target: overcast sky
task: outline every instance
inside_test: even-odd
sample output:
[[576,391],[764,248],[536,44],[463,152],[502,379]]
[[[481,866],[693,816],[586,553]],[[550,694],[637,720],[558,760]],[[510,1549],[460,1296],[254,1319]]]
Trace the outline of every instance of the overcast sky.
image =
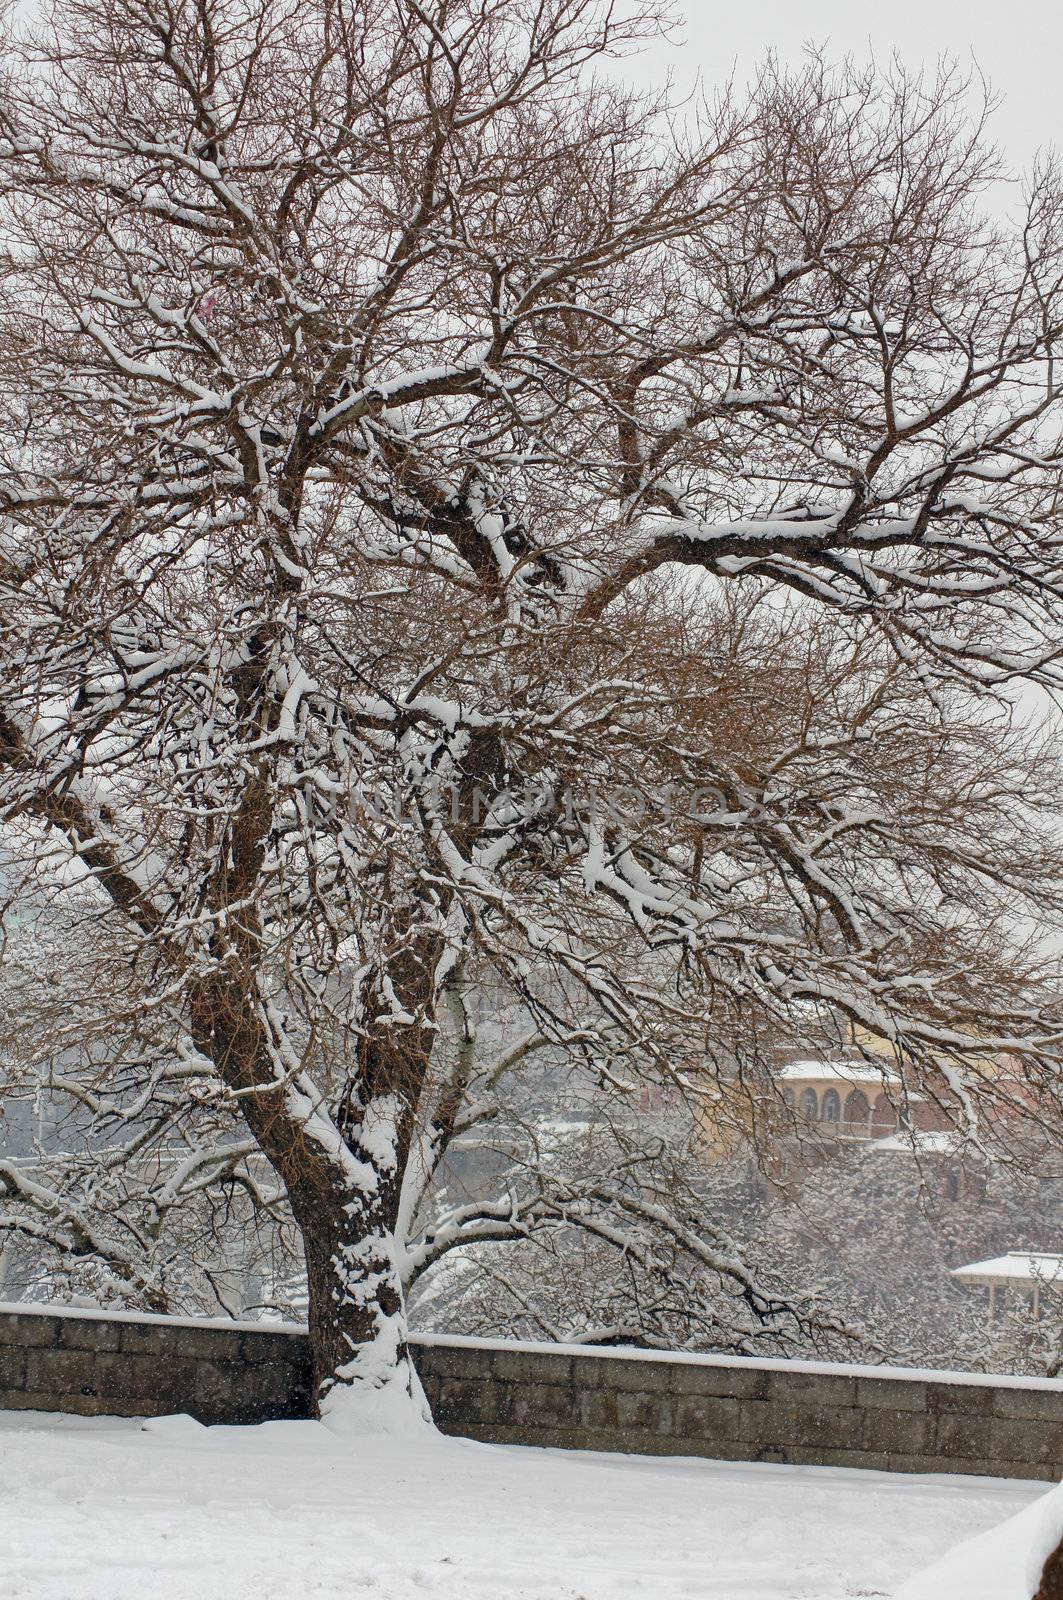
[[679,83],[689,82],[698,71],[710,85],[736,73],[745,78],[767,51],[774,50],[782,60],[799,60],[806,42],[823,44],[832,58],[850,54],[864,61],[872,54],[883,63],[895,52],[909,65],[933,64],[943,55],[969,66],[974,59],[1003,100],[992,124],[993,138],[1014,168],[1027,167],[1038,147],[1053,145],[1063,152],[1063,0],[903,0],[873,7],[851,0],[680,0],[676,8],[683,17],[680,48],[654,51],[654,62],[671,62]]

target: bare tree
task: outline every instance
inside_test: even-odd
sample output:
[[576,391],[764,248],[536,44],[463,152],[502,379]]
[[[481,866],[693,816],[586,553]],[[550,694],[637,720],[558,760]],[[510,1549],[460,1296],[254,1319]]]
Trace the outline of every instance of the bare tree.
[[[630,1069],[672,1076],[677,1034],[748,1063],[758,1031],[822,1010],[892,1040],[909,1073],[927,1070],[975,1138],[995,1088],[977,1063],[1007,1049],[1029,1102],[1057,1114],[1060,1025],[1034,936],[1059,910],[1054,773],[1010,722],[1013,684],[1059,684],[1061,212],[1054,172],[1035,174],[1021,227],[996,231],[977,209],[993,168],[962,83],[947,74],[928,84],[810,67],[676,118],[590,70],[655,30],[652,11],[567,0],[59,0],[39,38],[9,45],[2,109],[3,300],[0,790],[20,893],[76,895],[100,977],[55,999],[74,1050],[78,1015],[122,1017],[131,1048],[83,1050],[62,1089],[97,1116],[181,1128],[203,1175],[262,1153],[303,1238],[320,1396],[411,1392],[402,1296],[407,1253],[448,1145],[492,1112],[491,1090],[543,1041],[613,1085]],[[462,986],[487,969],[518,996],[533,1026],[485,1065],[472,1048]],[[636,1188],[602,1180],[535,1205],[565,1209],[624,1248]],[[500,1199],[453,1218],[447,1240],[523,1237],[538,1215]],[[8,1217],[70,1220],[11,1163],[0,1169]]]
[[[951,1270],[1013,1249],[1052,1250],[1058,1240],[1061,1210],[1057,1133],[1054,1151],[1043,1147],[1040,1166],[1012,1167],[1008,1160],[990,1161],[966,1149],[959,1136],[933,1136],[928,1149],[904,1151],[903,1135],[885,1142],[837,1140],[817,1153],[796,1151],[785,1180],[768,1181],[722,1165],[704,1177],[704,1203],[716,1224],[743,1240],[745,1258],[776,1285],[777,1300],[786,1304],[797,1286],[832,1311],[836,1320],[861,1331],[866,1347],[880,1359],[907,1366],[1055,1375],[1059,1369],[1061,1295],[1049,1264],[1038,1284],[1038,1298],[1014,1296],[991,1314],[985,1294],[959,1285]],[[814,1355],[813,1339],[784,1325],[795,1345]]]

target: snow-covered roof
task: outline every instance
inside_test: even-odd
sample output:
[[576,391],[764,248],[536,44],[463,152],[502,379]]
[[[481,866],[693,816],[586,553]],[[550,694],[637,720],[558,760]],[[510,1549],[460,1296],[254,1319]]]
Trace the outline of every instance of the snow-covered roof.
[[952,1270],[951,1276],[977,1282],[1040,1281],[1055,1281],[1063,1276],[1063,1254],[1047,1252],[1009,1251],[1005,1256],[970,1264]]
[[535,1127],[539,1135],[565,1137],[574,1135],[585,1136],[591,1131],[592,1123],[588,1116],[581,1117],[571,1116],[569,1117],[542,1117],[535,1120]]
[[900,1084],[899,1074],[884,1065],[880,1068],[863,1061],[842,1062],[808,1058],[786,1065],[775,1074],[780,1081],[810,1080],[831,1080],[853,1084]]
[[935,1131],[901,1130],[896,1133],[879,1139],[867,1141],[867,1149],[889,1153],[926,1154],[959,1154],[963,1147],[962,1137],[954,1131]]

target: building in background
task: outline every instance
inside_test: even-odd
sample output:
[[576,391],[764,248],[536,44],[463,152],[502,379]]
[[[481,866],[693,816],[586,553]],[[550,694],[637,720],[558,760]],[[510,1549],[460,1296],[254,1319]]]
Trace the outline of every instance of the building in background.
[[988,1320],[995,1323],[1006,1311],[1021,1311],[1039,1321],[1042,1314],[1046,1290],[1063,1290],[1063,1254],[1037,1251],[1008,1251],[1004,1256],[973,1263],[953,1269],[951,1276],[962,1284],[978,1290],[985,1290]]

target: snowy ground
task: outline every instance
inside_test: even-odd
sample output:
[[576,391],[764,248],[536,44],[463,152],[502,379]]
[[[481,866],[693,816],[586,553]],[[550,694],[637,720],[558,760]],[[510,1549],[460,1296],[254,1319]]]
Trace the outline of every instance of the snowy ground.
[[902,1581],[958,1542],[999,1524],[1045,1493],[1042,1485],[986,1479],[916,1478],[855,1471],[565,1453],[476,1444],[427,1434],[424,1440],[342,1438],[313,1423],[275,1423],[252,1429],[202,1428],[185,1417],[141,1423],[0,1412],[0,1586],[5,1600],[194,1600],[213,1593],[229,1600],[616,1600],[835,1600],[890,1595]]

